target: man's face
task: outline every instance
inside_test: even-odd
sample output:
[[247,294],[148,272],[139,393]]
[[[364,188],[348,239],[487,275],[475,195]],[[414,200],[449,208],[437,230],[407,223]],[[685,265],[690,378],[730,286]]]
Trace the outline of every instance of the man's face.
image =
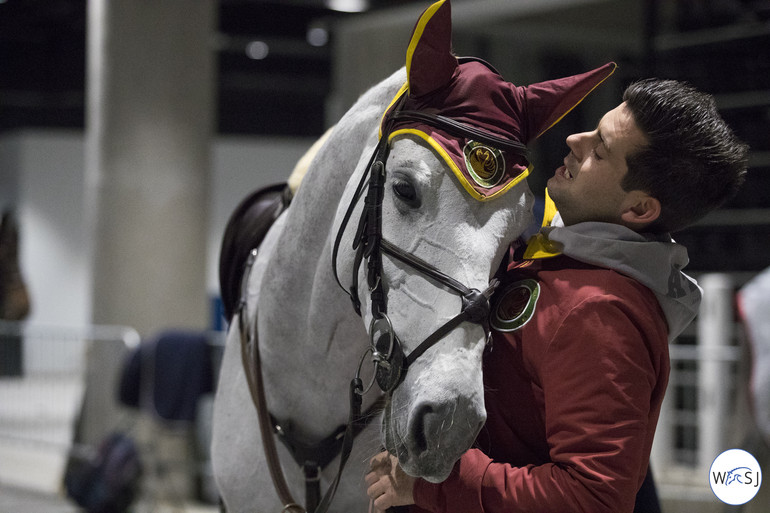
[[621,214],[631,206],[632,195],[621,188],[621,182],[627,171],[627,157],[648,143],[638,127],[625,103],[623,103],[604,115],[594,131],[570,135],[566,141],[571,151],[564,160],[564,166],[557,169],[553,177],[549,179],[547,185],[549,194],[560,213],[566,226],[585,221],[598,221],[622,224]]

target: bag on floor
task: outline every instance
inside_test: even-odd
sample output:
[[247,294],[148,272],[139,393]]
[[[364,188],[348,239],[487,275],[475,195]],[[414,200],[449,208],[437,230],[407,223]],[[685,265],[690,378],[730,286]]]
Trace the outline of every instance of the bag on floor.
[[142,472],[142,467],[137,446],[133,439],[124,433],[114,432],[102,441],[96,453],[90,457],[70,456],[64,478],[67,495],[88,513],[121,513],[126,512],[138,494]]

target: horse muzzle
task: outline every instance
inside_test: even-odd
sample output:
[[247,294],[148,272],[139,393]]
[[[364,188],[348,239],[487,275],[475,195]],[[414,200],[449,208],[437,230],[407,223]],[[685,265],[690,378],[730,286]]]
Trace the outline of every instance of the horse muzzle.
[[449,476],[455,463],[473,443],[486,420],[486,414],[482,404],[467,397],[460,397],[451,400],[427,399],[420,400],[411,406],[405,422],[399,425],[394,418],[393,408],[400,409],[400,407],[391,403],[385,417],[383,426],[386,449],[397,456],[402,467],[408,474],[420,477],[432,482],[441,482]]

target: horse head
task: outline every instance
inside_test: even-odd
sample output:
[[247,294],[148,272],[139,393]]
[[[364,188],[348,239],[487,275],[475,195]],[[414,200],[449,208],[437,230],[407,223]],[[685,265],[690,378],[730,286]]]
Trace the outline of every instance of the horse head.
[[[406,55],[407,80],[382,117],[378,143],[373,156],[354,173],[337,214],[338,240],[334,257],[336,267],[352,270],[353,282],[350,293],[369,330],[377,383],[388,396],[381,432],[385,447],[398,457],[406,473],[437,482],[446,479],[459,456],[471,446],[485,421],[481,360],[490,333],[487,323],[490,282],[510,244],[532,223],[532,195],[525,180],[531,169],[525,146],[551,127],[615,70],[612,63],[587,73],[522,87],[505,81],[490,65],[477,59],[461,59],[452,54],[450,1],[442,0],[427,8],[415,26]],[[357,230],[348,221],[361,215]]]

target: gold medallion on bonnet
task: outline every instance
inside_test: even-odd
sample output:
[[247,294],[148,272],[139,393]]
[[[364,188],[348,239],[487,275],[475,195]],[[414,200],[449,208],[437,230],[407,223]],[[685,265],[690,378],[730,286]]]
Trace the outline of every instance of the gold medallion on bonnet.
[[467,170],[474,181],[479,185],[486,188],[491,188],[498,184],[505,174],[505,163],[503,155],[501,151],[484,144],[472,140],[467,143],[463,149]]

